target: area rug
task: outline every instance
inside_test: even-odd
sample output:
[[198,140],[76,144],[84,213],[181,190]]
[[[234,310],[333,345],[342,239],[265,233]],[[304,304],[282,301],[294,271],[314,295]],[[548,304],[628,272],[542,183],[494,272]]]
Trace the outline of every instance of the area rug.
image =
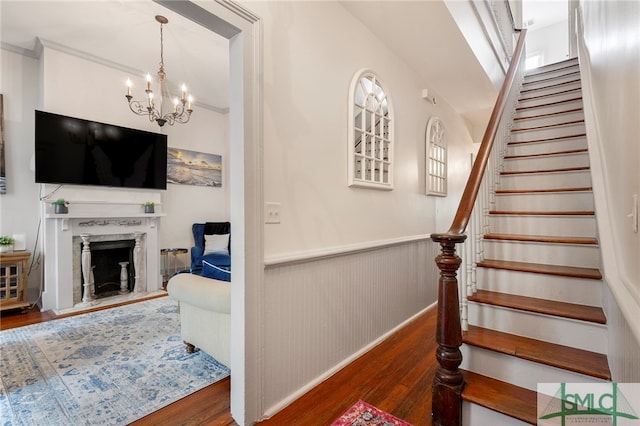
[[229,375],[229,369],[202,351],[187,355],[179,334],[179,318],[177,302],[167,296],[133,304],[8,330],[0,332],[0,425],[124,425],[188,395]]
[[330,426],[412,426],[411,424],[395,417],[361,400],[355,404],[337,420]]

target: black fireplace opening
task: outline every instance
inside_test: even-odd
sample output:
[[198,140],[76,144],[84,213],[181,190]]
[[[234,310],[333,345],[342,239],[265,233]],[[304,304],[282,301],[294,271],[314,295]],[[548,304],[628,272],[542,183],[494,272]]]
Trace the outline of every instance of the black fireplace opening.
[[[94,297],[99,298],[122,294],[121,289],[121,281],[123,268],[126,270],[127,285],[125,293],[131,292],[135,284],[135,270],[133,262],[133,255],[135,243],[134,238],[129,240],[107,241],[98,241],[90,243],[91,261],[94,283]],[[82,286],[82,290],[84,293],[84,273],[81,274]],[[121,262],[128,262],[128,265],[122,265]],[[82,242],[80,245],[82,250]]]

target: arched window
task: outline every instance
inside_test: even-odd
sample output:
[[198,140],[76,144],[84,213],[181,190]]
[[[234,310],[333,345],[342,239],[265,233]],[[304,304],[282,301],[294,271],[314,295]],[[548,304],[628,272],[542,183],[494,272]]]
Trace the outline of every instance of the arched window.
[[425,139],[426,161],[426,195],[434,195],[447,196],[447,147],[445,137],[444,125],[440,119],[434,116],[429,119],[426,130]]
[[383,189],[389,190],[393,189],[393,117],[391,104],[388,93],[379,78],[372,72],[368,70],[361,70],[355,75],[350,87],[349,102],[349,186]]

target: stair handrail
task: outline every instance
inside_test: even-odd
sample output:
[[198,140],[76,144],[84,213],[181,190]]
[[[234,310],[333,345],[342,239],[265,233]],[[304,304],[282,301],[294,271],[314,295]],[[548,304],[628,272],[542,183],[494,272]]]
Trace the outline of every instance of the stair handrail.
[[436,341],[438,345],[435,355],[439,365],[435,374],[432,387],[432,421],[434,425],[462,425],[462,393],[465,383],[459,367],[462,361],[461,351],[462,339],[457,274],[462,259],[456,255],[456,244],[464,242],[466,238],[465,232],[471,216],[502,118],[513,90],[519,89],[514,84],[523,59],[526,34],[526,29],[522,29],[504,81],[494,107],[452,224],[447,232],[431,234],[431,239],[441,245],[441,252],[435,260],[440,272],[438,287],[438,295]]

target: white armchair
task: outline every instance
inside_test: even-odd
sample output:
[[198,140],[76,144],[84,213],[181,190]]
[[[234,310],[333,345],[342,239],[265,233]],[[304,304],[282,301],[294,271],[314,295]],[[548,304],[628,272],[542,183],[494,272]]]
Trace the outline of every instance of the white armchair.
[[186,350],[190,353],[198,349],[202,350],[207,353],[226,366],[230,367],[230,283],[187,273],[182,273],[174,276],[169,280],[167,288],[170,297],[179,302],[181,329],[181,337],[187,346]]

